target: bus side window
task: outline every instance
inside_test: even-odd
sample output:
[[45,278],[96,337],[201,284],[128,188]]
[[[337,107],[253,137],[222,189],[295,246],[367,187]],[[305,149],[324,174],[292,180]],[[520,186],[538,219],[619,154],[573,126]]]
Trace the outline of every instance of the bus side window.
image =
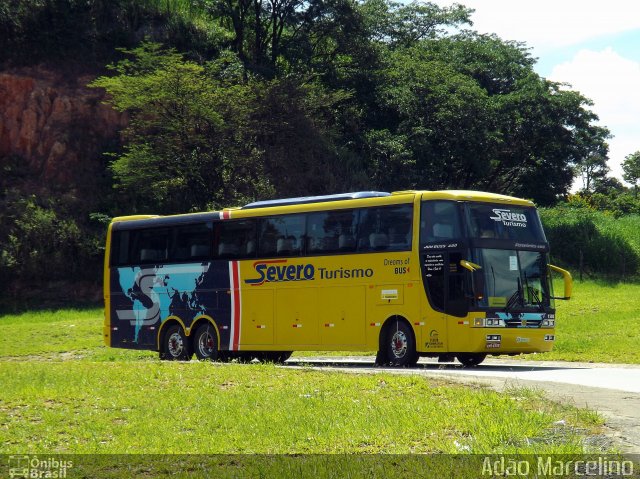
[[421,229],[421,244],[438,242],[458,238],[461,236],[460,220],[458,207],[456,203],[451,201],[427,201],[422,204],[420,221]]
[[256,249],[256,222],[252,220],[222,221],[215,224],[214,231],[214,254],[219,258],[251,258],[255,257]]
[[131,231],[133,247],[132,247],[130,259],[133,264],[151,264],[164,262],[168,259],[169,239],[169,230],[166,228],[159,228],[155,229]]
[[209,258],[211,251],[211,225],[204,223],[200,224],[181,226],[174,228],[174,239],[171,256],[171,261],[185,261],[204,260]]
[[315,254],[334,253],[341,252],[346,253],[355,251],[356,241],[357,215],[357,211],[353,210],[338,210],[336,211],[312,213],[307,215],[307,254]]
[[299,214],[295,215],[286,215],[260,219],[260,226],[258,248],[260,257],[279,256],[299,256],[303,250],[303,240],[305,236],[305,215]]
[[130,242],[129,244],[130,231],[117,231],[112,233],[111,254],[111,264],[115,266],[120,266],[129,264],[129,250]]
[[411,249],[412,227],[412,204],[374,208],[365,208],[361,210],[358,232],[358,251],[399,251]]

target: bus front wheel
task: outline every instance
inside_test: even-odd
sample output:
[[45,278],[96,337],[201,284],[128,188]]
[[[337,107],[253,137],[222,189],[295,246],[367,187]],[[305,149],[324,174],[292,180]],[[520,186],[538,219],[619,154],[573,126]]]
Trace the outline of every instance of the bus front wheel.
[[169,326],[163,337],[160,358],[166,360],[189,360],[191,357],[191,352],[189,342],[181,326],[177,324]]
[[207,360],[216,361],[219,356],[217,334],[213,326],[207,322],[201,325],[197,328],[193,339],[193,343],[195,354],[198,360]]
[[456,356],[459,362],[465,367],[475,367],[483,362],[487,355],[482,353],[463,353],[465,354],[460,354]]
[[384,338],[381,344],[381,348],[378,355],[377,362],[382,365],[387,365],[399,367],[407,367],[414,366],[417,362],[419,357],[416,351],[415,338],[412,329],[406,322],[397,320],[388,326],[383,333]]

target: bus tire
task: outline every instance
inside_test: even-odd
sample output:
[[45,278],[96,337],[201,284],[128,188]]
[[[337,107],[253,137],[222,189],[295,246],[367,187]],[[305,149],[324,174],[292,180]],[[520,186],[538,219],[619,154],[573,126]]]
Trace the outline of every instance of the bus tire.
[[395,320],[390,323],[383,333],[383,339],[378,357],[382,365],[387,365],[397,367],[410,367],[415,365],[418,361],[419,357],[416,351],[415,338],[412,328],[404,321],[400,320]]
[[198,360],[206,360],[215,361],[219,359],[218,340],[216,330],[209,322],[200,325],[196,330],[193,339],[193,349]]
[[189,342],[181,326],[177,324],[175,324],[168,327],[163,336],[163,340],[161,346],[161,359],[168,360],[180,360],[185,361],[190,360],[192,354],[190,348]]
[[456,356],[459,362],[465,367],[475,367],[483,362],[487,355],[483,353],[461,353]]

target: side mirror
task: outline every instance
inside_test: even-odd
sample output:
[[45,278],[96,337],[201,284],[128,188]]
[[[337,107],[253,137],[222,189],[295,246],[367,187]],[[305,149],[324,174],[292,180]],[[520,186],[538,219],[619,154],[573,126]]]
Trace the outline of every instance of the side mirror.
[[485,281],[481,266],[466,260],[461,260],[460,265],[471,273],[472,281],[472,290],[474,299],[478,300],[482,300],[484,297]]
[[549,264],[549,269],[556,272],[562,274],[564,282],[564,297],[555,297],[554,299],[568,300],[571,298],[573,281],[570,272],[554,265]]

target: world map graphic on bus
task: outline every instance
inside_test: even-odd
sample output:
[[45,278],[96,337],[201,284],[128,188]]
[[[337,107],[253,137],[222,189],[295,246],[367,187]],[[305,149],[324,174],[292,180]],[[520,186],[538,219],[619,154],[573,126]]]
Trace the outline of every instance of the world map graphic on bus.
[[186,312],[190,312],[190,320],[205,312],[205,306],[201,304],[197,291],[204,281],[205,275],[209,270],[209,263],[197,264],[118,268],[119,283],[122,293],[134,303],[131,309],[120,309],[116,310],[119,321],[128,321],[130,325],[135,327],[135,333],[134,342],[138,342],[140,331],[143,326],[150,326],[163,321],[168,317],[180,313],[184,317]]

